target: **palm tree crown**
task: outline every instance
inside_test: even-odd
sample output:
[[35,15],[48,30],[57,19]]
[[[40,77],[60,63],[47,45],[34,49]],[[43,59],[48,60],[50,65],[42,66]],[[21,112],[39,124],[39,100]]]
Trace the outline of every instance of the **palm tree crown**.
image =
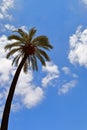
[[45,66],[46,65],[45,60],[48,61],[50,61],[50,59],[46,52],[45,53],[44,48],[45,50],[49,50],[53,48],[53,47],[49,42],[48,38],[47,37],[42,35],[40,36],[35,37],[36,30],[35,28],[31,28],[29,31],[29,33],[24,31],[21,29],[16,30],[13,32],[16,32],[20,35],[12,35],[8,37],[8,40],[16,40],[10,44],[8,44],[5,46],[5,50],[9,50],[9,51],[6,57],[8,58],[14,54],[16,53],[16,54],[13,60],[12,64],[18,65],[19,59],[24,57],[25,56],[27,57],[26,62],[24,64],[23,69],[25,73],[28,71],[28,65],[30,65],[33,70],[38,70],[37,59],[39,59],[42,64],[43,65]]

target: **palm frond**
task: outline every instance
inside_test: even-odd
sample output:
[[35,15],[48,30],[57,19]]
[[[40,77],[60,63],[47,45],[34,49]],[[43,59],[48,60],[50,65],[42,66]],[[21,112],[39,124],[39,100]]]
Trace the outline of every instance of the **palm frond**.
[[20,47],[24,44],[20,42],[13,42],[15,43],[8,44],[3,48],[6,50],[8,50],[9,48],[9,50],[14,47]]
[[28,60],[26,60],[24,64],[23,69],[24,73],[27,73],[28,71]]
[[12,66],[14,63],[17,67],[20,57],[21,57],[21,53],[20,55],[18,55],[13,59]]
[[29,32],[29,37],[28,35],[29,38],[28,39],[30,43],[33,38],[36,32],[36,29],[34,27],[30,29]]
[[8,58],[18,51],[20,50],[20,48],[17,48],[13,49],[7,53],[6,58]]
[[32,55],[30,59],[31,63],[31,68],[34,70],[38,71],[38,69],[37,60],[35,55],[33,55],[33,57]]
[[51,49],[47,47],[49,46],[39,46],[37,45],[38,48],[40,48],[44,49],[48,51]]
[[35,54],[38,59],[39,59],[43,66],[47,66],[46,65],[45,61],[42,55],[40,55],[39,51],[36,51],[36,54]]
[[48,61],[50,61],[50,58],[45,51],[38,48],[38,52]]
[[45,42],[49,43],[48,40],[49,39],[45,36],[41,35],[42,36],[38,36],[35,38],[34,39],[32,42],[33,43],[37,43],[38,41],[41,42]]
[[34,71],[35,69],[35,62],[32,56],[31,59],[31,67]]
[[26,42],[28,41],[28,34],[26,32],[19,28],[17,31]]
[[24,39],[17,35],[10,35],[12,36],[8,36],[8,40],[15,40],[19,41],[24,42]]
[[53,48],[53,47],[49,42],[48,38],[45,36],[39,36],[35,38],[32,42],[32,44],[33,44],[40,47],[45,48],[48,50]]
[[31,57],[32,56],[28,56],[28,63],[30,67]]
[[36,56],[34,54],[33,58],[34,58],[35,70],[38,71],[38,66]]

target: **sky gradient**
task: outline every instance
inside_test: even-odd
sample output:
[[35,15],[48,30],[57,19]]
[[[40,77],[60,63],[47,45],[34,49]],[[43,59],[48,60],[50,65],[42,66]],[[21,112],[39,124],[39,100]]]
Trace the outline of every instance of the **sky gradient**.
[[50,43],[54,46],[54,49],[48,53],[51,58],[51,62],[46,62],[47,67],[42,67],[39,62],[39,72],[32,72],[29,68],[29,72],[25,75],[22,71],[19,78],[13,101],[12,106],[9,123],[9,130],[29,130],[27,129],[34,130],[87,130],[87,78],[87,20],[87,0],[63,0],[65,1],[57,0],[43,0],[45,1],[38,0],[32,1],[34,0],[29,0],[25,2],[25,0],[0,0],[0,121],[1,119],[4,105],[9,89],[10,85],[16,69],[16,67],[11,65],[12,61],[12,58],[8,59],[5,58],[6,54],[4,50],[4,46],[8,43],[7,37],[13,33],[12,31],[18,28],[21,28],[26,31],[33,27],[37,28],[37,35],[35,36],[42,35],[46,35],[49,39]]

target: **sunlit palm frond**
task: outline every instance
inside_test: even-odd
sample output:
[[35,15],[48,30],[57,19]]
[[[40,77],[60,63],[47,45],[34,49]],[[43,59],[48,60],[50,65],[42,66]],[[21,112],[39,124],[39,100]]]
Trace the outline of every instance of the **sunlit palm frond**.
[[28,36],[29,38],[28,39],[30,43],[31,41],[35,35],[35,34],[37,30],[33,27],[33,29],[32,27],[29,31],[29,35]]
[[33,62],[35,62],[32,56],[31,59],[31,67],[34,71],[35,69],[35,63]]
[[19,41],[24,42],[24,39],[21,37],[17,35],[10,35],[12,36],[8,36],[8,40],[15,40]]
[[32,69],[38,71],[37,59],[35,55],[34,55],[30,57],[31,67]]
[[12,66],[14,63],[17,67],[19,61],[21,57],[21,54],[20,54],[16,56],[15,56],[12,62]]
[[20,50],[20,48],[17,48],[13,49],[7,53],[6,58],[8,58],[18,51]]
[[35,70],[38,71],[38,68],[37,59],[35,55],[33,57],[35,66],[34,64],[35,67]]
[[43,66],[46,66],[45,60],[41,54],[40,55],[39,51],[36,51],[36,57],[39,59]]
[[9,48],[9,50],[15,47],[20,47],[24,44],[20,42],[13,42],[15,43],[8,44],[3,48],[6,50],[8,50]]
[[28,40],[28,36],[27,32],[26,32],[19,28],[19,29],[14,32],[18,32],[20,35],[24,40],[25,41],[27,42]]
[[33,44],[40,47],[44,48],[48,50],[48,49],[52,49],[53,47],[49,42],[48,38],[45,36],[39,36],[35,38],[32,42],[32,44]]
[[24,64],[23,69],[24,73],[27,73],[28,71],[28,60],[26,60]]
[[38,48],[38,52],[48,61],[50,61],[50,58],[45,51]]

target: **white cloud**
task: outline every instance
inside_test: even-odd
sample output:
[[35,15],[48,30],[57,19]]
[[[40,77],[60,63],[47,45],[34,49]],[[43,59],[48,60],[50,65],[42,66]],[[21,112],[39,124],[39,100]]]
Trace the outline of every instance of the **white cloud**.
[[71,72],[69,68],[69,67],[64,66],[62,69],[63,70],[65,74],[70,74]]
[[87,5],[87,0],[80,0],[86,5]]
[[11,19],[13,17],[8,13],[9,9],[10,9],[14,7],[14,0],[2,0],[1,4],[0,5],[0,19],[2,19],[6,18]]
[[3,106],[4,105],[0,106],[0,118],[1,120],[3,110]]
[[59,73],[58,66],[51,62],[46,62],[46,67],[43,66],[42,70],[43,68],[43,72],[51,73],[55,73],[58,74]]
[[70,49],[68,57],[71,63],[74,64],[78,63],[80,66],[85,66],[87,69],[87,29],[86,29],[82,31],[81,32],[81,27],[78,27],[76,33],[71,36],[70,37],[70,42],[69,40],[70,44]]
[[44,96],[44,92],[43,91],[40,87],[37,87],[33,86],[35,87],[31,87],[27,88],[29,87],[25,88],[26,95],[24,97],[22,94],[23,98],[23,100],[22,98],[24,105],[28,108],[30,108],[35,106],[42,101],[42,100]]
[[49,84],[52,85],[54,84],[52,82],[55,78],[56,80],[59,76],[59,73],[58,66],[51,62],[46,62],[46,67],[44,67],[43,66],[42,71],[47,73],[47,77],[46,75],[42,80],[42,85],[43,87],[47,87]]
[[23,29],[25,32],[28,32],[28,28],[25,26],[18,26],[18,27],[11,24],[7,24],[9,23],[5,24],[2,24],[0,25],[1,29],[0,31],[2,32],[11,31],[17,30],[19,28]]
[[76,86],[77,82],[76,80],[73,80],[64,84],[58,89],[58,93],[59,95],[68,93],[70,90]]
[[5,29],[13,31],[16,29],[15,26],[8,24],[6,24],[4,25]]
[[62,69],[65,74],[70,76],[74,78],[77,78],[78,77],[77,74],[76,74],[72,72],[71,71],[69,67],[65,66],[62,68]]
[[[20,96],[22,103],[28,108],[30,108],[37,105],[37,104],[41,102],[44,96],[44,92],[43,92],[42,88],[41,88],[38,86],[36,86],[32,83],[33,79],[33,73],[29,70],[28,74],[26,75],[22,72],[19,78],[18,83],[16,90],[15,95],[19,97]],[[24,79],[24,83],[23,81]]]

